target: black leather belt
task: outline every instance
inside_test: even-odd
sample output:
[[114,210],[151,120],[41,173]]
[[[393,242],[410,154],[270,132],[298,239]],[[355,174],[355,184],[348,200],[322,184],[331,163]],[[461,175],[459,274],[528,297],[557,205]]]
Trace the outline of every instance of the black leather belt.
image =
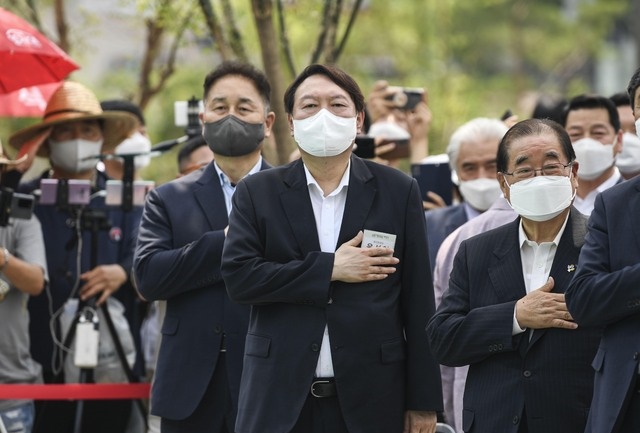
[[337,393],[335,382],[333,378],[316,378],[312,383],[310,389],[310,394],[314,397],[318,398],[335,397]]

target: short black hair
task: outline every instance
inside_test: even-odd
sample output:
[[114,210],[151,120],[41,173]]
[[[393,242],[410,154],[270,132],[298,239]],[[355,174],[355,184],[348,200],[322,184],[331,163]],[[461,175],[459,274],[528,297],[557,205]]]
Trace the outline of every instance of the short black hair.
[[141,125],[146,125],[144,116],[139,106],[132,102],[128,100],[122,99],[114,99],[112,100],[106,100],[101,102],[101,107],[103,111],[123,111],[128,112],[136,116]]
[[621,126],[620,125],[619,115],[616,107],[612,100],[604,96],[596,95],[583,94],[574,97],[570,100],[563,111],[562,124],[565,128],[569,112],[581,109],[605,109],[608,113],[610,123],[616,132],[620,130]]
[[365,108],[365,101],[364,96],[360,88],[354,79],[344,71],[333,65],[311,64],[304,69],[294,80],[290,85],[285,92],[284,97],[285,112],[292,115],[295,98],[295,93],[302,82],[312,75],[324,75],[333,82],[348,93],[353,101],[357,112],[364,112]]
[[517,123],[509,129],[502,139],[499,145],[497,155],[497,172],[506,173],[508,169],[509,157],[509,149],[513,141],[528,136],[539,136],[547,133],[551,133],[557,137],[561,145],[563,152],[570,163],[576,159],[576,154],[568,134],[562,125],[550,119],[535,119],[531,118]]
[[632,109],[635,111],[635,98],[638,87],[640,87],[640,67],[634,73],[631,78],[627,88],[627,93],[629,97],[629,101]]
[[199,135],[195,135],[185,142],[180,149],[177,156],[178,164],[180,166],[186,162],[190,157],[190,156],[194,151],[203,146],[206,146],[207,144],[204,138],[201,134],[197,134]]
[[225,61],[208,74],[205,78],[203,86],[203,100],[205,102],[209,91],[214,84],[221,79],[227,76],[234,75],[244,77],[253,83],[263,99],[266,111],[270,111],[271,86],[265,73],[250,64],[237,61]]
[[558,123],[562,122],[562,115],[564,107],[568,101],[564,98],[547,94],[541,94],[538,98],[531,116],[532,118],[543,119],[550,119]]
[[627,106],[631,103],[630,102],[629,95],[625,92],[619,92],[610,96],[609,99],[614,103],[616,107]]

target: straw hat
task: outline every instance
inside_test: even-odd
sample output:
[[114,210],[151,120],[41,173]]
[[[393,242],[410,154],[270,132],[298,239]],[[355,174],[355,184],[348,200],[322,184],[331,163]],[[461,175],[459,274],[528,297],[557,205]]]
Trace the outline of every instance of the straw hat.
[[[104,140],[102,151],[107,152],[114,149],[119,143],[129,136],[138,125],[136,117],[125,111],[103,111],[97,98],[91,91],[80,83],[65,81],[54,93],[47,104],[42,122],[20,130],[9,137],[9,144],[19,150],[26,142],[30,145],[41,145],[49,135],[43,133],[47,128],[71,121],[94,120],[100,120],[104,123],[102,132]],[[40,146],[37,152],[38,156],[48,157],[48,146]],[[38,143],[30,142],[38,137]]]

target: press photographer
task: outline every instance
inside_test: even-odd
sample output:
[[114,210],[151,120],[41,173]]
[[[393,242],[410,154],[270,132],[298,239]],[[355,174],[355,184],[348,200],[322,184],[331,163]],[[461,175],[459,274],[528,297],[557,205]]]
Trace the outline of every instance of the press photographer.
[[[43,366],[44,381],[48,383],[63,381],[59,352],[54,349],[54,339],[61,341],[59,321],[55,319],[68,299],[79,297],[83,302],[93,298],[99,306],[113,294],[125,306],[125,313],[131,310],[136,293],[131,283],[130,272],[141,208],[126,212],[119,208],[107,206],[99,191],[105,189],[104,183],[96,174],[97,159],[87,157],[109,153],[133,132],[138,124],[136,117],[127,112],[115,111],[104,112],[94,94],[81,84],[67,81],[51,97],[41,122],[17,132],[10,137],[9,143],[22,154],[29,154],[35,149],[35,154],[49,159],[51,167],[38,178],[20,185],[18,192],[29,193],[39,190],[43,179],[89,182],[90,188],[90,202],[84,207],[65,207],[37,204],[34,211],[42,224],[50,282],[46,292],[29,301],[31,350],[35,360]],[[128,401],[96,401],[86,407],[86,420],[92,422],[87,431],[102,432],[123,431],[128,421],[132,403]],[[74,405],[67,402],[47,402],[37,406],[35,432],[68,432],[72,429]],[[104,214],[105,228],[97,231],[83,230],[81,214]],[[91,244],[97,247],[93,258]]]
[[[1,193],[2,199],[2,218],[3,222],[0,226],[0,316],[2,320],[2,330],[0,334],[0,378],[0,384],[10,384],[14,383],[33,384],[42,382],[41,367],[31,357],[29,343],[29,315],[25,313],[24,306],[30,297],[40,295],[48,278],[44,245],[40,223],[32,214],[31,209],[33,201],[31,196],[25,196],[25,202],[12,205],[15,196],[12,190],[3,188]],[[30,400],[0,400],[0,431],[30,431],[33,423],[34,411],[34,403]],[[0,143],[0,173],[4,174],[6,170],[17,163],[6,158]],[[9,346],[12,350],[3,350]],[[5,180],[0,178],[0,185]]]

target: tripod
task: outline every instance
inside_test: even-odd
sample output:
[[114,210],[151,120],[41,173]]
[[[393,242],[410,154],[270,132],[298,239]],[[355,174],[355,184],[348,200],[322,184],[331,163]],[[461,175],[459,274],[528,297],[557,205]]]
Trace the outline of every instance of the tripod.
[[[90,250],[90,268],[94,269],[97,265],[98,243],[98,233],[103,230],[109,230],[111,226],[105,210],[83,209],[79,223],[82,231],[89,230],[91,235]],[[126,354],[117,332],[116,328],[106,303],[103,303],[99,308],[103,314],[106,325],[123,370],[125,373],[129,382],[138,382],[127,361]],[[96,312],[95,299],[92,298],[86,301],[79,301],[76,313],[63,342],[64,347],[69,347],[76,336],[76,331],[80,318],[80,312],[89,307]],[[74,433],[81,433],[83,424],[83,415],[85,402],[82,400],[78,400],[74,420]],[[94,380],[94,370],[91,368],[80,368],[80,372],[79,383],[92,383]],[[135,402],[146,424],[146,411],[141,400],[137,399]],[[66,354],[64,352],[62,361],[64,366],[64,364]]]

